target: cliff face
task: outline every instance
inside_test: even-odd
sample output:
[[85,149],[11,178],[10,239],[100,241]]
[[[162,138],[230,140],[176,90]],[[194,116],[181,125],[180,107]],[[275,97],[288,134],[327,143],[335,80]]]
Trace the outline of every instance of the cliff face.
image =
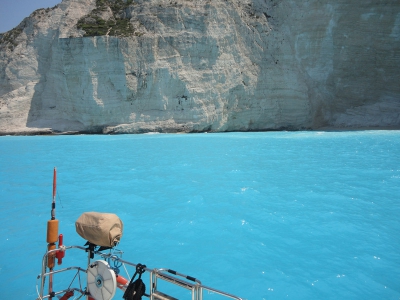
[[212,0],[137,0],[124,2],[97,0],[66,0],[52,9],[36,11],[16,28],[1,36],[0,61],[0,133],[38,131],[86,131],[110,133],[130,133],[153,131],[172,132],[297,129],[314,129],[326,126],[338,127],[399,127],[400,121],[400,2],[396,1],[292,0]]

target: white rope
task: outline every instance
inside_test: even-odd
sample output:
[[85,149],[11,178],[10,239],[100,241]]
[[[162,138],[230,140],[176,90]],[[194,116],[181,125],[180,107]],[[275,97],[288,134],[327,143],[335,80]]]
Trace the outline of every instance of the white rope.
[[37,300],[43,300],[40,295],[38,288],[38,279],[41,277],[38,276],[36,280],[36,289],[38,297]]

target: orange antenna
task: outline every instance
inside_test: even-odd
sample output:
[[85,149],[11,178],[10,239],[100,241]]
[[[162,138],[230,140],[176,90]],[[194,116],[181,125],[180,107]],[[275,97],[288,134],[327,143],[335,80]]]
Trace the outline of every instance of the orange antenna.
[[57,177],[56,168],[54,168],[53,175],[53,198],[51,214],[51,219],[54,220],[55,218],[55,207],[56,191],[56,187]]
[[[58,220],[55,219],[55,210],[56,188],[56,168],[54,168],[53,177],[53,197],[51,213],[51,218],[52,219],[47,222],[47,235],[48,251],[56,249],[56,243],[58,239]],[[50,273],[53,269],[55,264],[55,253],[53,253],[48,255],[47,263],[47,267],[50,269]],[[52,295],[53,289],[53,277],[51,273],[49,280],[49,294]],[[52,296],[50,296],[50,299],[52,299]]]

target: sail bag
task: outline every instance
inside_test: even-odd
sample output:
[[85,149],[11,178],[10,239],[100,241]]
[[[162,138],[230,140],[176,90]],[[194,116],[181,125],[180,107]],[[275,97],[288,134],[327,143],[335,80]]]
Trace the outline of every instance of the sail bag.
[[99,246],[108,247],[114,247],[120,240],[122,236],[123,228],[123,224],[117,215],[110,213],[86,212],[81,215],[75,223],[77,233],[83,238],[91,243]]

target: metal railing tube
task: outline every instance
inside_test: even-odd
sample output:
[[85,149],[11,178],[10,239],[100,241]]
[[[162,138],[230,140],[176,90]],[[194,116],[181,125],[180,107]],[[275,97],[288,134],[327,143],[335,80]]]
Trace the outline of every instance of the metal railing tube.
[[[44,284],[45,273],[47,277],[47,275],[50,273],[46,273],[47,258],[49,254],[54,253],[60,250],[61,249],[57,248],[46,252],[43,257],[42,261],[42,265],[41,278],[40,292],[39,297],[43,299],[44,287],[45,282]],[[87,251],[86,250],[86,248],[79,246],[64,246],[63,251],[65,251],[68,249],[76,248],[79,249]]]
[[[157,277],[175,284],[187,289],[192,290],[192,300],[202,300],[203,296],[203,289],[236,300],[244,300],[241,298],[233,295],[207,286],[202,285],[201,281],[193,277],[177,272],[173,270],[164,268],[158,269],[150,269],[146,267],[144,270],[150,273],[150,300],[154,300],[153,293],[157,288]],[[47,260],[49,255],[58,251],[64,251],[75,248],[88,252],[87,248],[80,246],[63,246],[63,249],[59,248],[48,251],[44,254],[42,261],[42,271],[40,275],[41,279],[40,288],[39,299],[45,299],[50,297],[50,295],[43,296],[44,293],[45,277],[54,274],[72,270],[78,270],[78,274],[81,271],[85,273],[88,272],[83,268],[73,266],[54,271],[48,272],[46,274]],[[103,258],[119,262],[136,268],[138,264],[132,263],[110,253],[106,254],[96,250],[91,253],[93,253]],[[73,290],[85,295],[85,291],[77,288],[72,288],[56,292],[54,295],[58,295],[69,290]],[[177,278],[179,277],[186,279],[187,281]],[[173,277],[167,273],[173,274],[176,277]],[[188,281],[194,282],[192,284]]]
[[43,274],[44,277],[47,276],[51,274],[55,274],[70,270],[76,270],[81,271],[85,273],[87,272],[86,270],[81,268],[82,267],[78,267],[72,266],[73,267],[69,267],[54,271],[45,273],[46,274]]
[[[74,291],[81,292],[79,293],[83,294],[86,292],[77,288],[72,288],[70,289],[65,289],[54,293],[54,295],[58,295],[72,290]],[[41,299],[45,299],[50,297],[50,295],[47,295],[40,298]]]
[[202,285],[201,288],[207,290],[221,295],[224,296],[234,299],[239,300],[244,300],[241,298],[233,295],[216,289],[206,286]]
[[[135,267],[138,265],[133,263],[132,263],[128,261],[118,258],[113,255],[109,254],[105,254],[99,251],[94,251],[94,253],[104,258],[108,258],[113,260],[113,261],[117,260],[119,262]],[[148,272],[152,272],[153,270],[146,267],[146,268],[143,269]]]
[[159,272],[167,272],[172,274],[178,276],[185,278],[185,279],[193,281],[201,285],[201,281],[191,276],[177,272],[173,270],[169,269],[162,268],[160,269],[155,269]]

